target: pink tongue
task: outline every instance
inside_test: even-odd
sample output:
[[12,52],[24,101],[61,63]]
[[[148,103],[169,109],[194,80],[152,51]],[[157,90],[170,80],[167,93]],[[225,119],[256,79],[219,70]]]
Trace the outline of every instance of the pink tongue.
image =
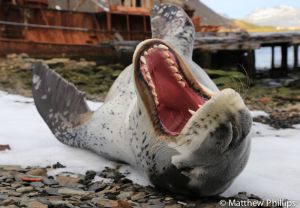
[[[170,69],[170,66],[161,50],[157,49],[151,53],[146,57],[148,69],[151,75],[151,77],[155,86],[155,90],[158,97],[159,104],[157,107],[158,114],[162,125],[169,134],[174,135],[180,133],[182,129],[192,115],[188,110],[190,109],[194,111],[198,110],[198,105],[202,105],[205,101],[202,97],[198,96],[192,89],[187,86],[183,87],[179,84],[173,73]],[[176,63],[175,58],[170,52],[169,54],[171,59]],[[174,65],[178,68],[177,64]],[[180,72],[181,76],[183,76]]]

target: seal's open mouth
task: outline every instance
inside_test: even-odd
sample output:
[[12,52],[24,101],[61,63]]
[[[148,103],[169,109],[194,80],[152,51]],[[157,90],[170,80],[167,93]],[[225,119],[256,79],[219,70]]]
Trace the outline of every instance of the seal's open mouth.
[[136,71],[138,71],[147,87],[153,101],[155,107],[156,115],[159,119],[160,124],[165,133],[172,135],[178,135],[181,131],[192,115],[200,107],[210,98],[210,95],[197,83],[188,69],[176,52],[164,43],[159,41],[151,42],[148,44],[144,45],[137,55],[140,58],[135,57],[137,63],[135,63]]

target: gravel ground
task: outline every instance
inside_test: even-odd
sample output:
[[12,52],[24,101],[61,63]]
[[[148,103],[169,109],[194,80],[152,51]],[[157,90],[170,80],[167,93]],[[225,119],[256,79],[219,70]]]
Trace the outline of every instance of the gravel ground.
[[50,167],[43,168],[32,167],[22,168],[19,166],[0,166],[0,207],[8,207],[12,208],[19,207],[42,208],[68,208],[79,207],[83,208],[96,207],[114,207],[118,208],[141,207],[157,208],[162,207],[170,208],[195,207],[229,207],[229,201],[234,199],[239,202],[253,201],[265,203],[262,207],[271,207],[259,197],[245,193],[240,193],[235,196],[228,198],[218,197],[194,200],[181,196],[177,196],[157,190],[150,186],[144,187],[134,183],[121,174],[115,169],[107,168],[101,172],[87,171],[85,175],[77,175],[70,173],[62,173],[55,177],[47,175],[47,172],[55,168],[63,168],[65,167],[58,163]]

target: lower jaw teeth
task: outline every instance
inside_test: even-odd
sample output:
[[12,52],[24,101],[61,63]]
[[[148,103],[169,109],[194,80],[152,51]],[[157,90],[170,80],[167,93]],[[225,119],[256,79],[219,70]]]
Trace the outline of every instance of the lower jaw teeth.
[[191,113],[193,116],[196,112],[190,109],[188,110],[190,114]]

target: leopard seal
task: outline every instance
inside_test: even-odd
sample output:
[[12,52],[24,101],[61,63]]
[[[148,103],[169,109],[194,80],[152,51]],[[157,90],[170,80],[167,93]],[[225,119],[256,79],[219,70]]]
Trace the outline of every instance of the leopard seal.
[[251,128],[252,120],[249,111],[239,94],[230,88],[220,91],[204,71],[192,61],[194,34],[194,27],[191,21],[182,9],[173,5],[155,5],[151,11],[152,39],[141,42],[137,47],[133,56],[133,62],[119,76],[111,88],[102,106],[94,112],[89,109],[84,98],[84,94],[42,63],[33,64],[33,96],[38,111],[58,140],[63,143],[70,146],[87,149],[109,159],[129,164],[144,172],[155,186],[180,194],[200,197],[213,196],[221,193],[232,183],[234,179],[244,168],[249,157],[250,143],[249,132]]

